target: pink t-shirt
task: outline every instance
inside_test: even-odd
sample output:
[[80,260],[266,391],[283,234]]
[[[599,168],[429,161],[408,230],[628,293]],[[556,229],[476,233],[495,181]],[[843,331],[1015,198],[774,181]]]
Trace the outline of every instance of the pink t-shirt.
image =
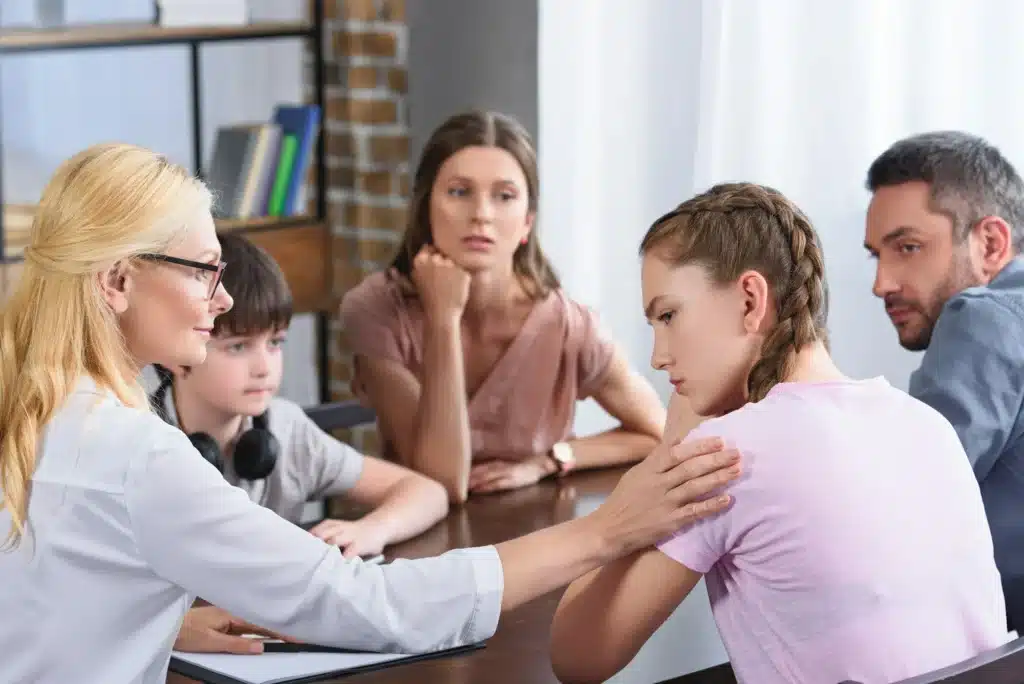
[[933,409],[879,379],[815,384],[787,383],[776,386],[763,401],[702,424],[691,437],[718,436],[741,451],[745,472],[729,489],[735,500],[727,511],[684,529],[658,546],[666,555],[705,575],[714,617],[740,684],[834,684],[847,679],[869,684],[894,681],[949,666],[1009,640],[1002,590],[980,491],[968,460],[951,425]]

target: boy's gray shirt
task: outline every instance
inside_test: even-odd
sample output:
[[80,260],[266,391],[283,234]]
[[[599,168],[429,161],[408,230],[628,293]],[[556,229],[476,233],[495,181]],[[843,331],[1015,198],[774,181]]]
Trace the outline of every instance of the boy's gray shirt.
[[993,537],[997,564],[1002,574],[1008,606],[1017,630],[1024,627],[1016,622],[1024,620],[1024,452],[1022,406],[1024,399],[1024,259],[1018,257],[1004,268],[987,286],[971,287],[952,297],[944,306],[919,369],[910,376],[909,393],[935,408],[953,425],[972,464],[979,483]]
[[[345,493],[355,485],[361,475],[364,459],[361,453],[321,430],[296,403],[280,397],[271,399],[268,410],[268,427],[280,443],[280,452],[273,472],[266,479],[253,481],[243,480],[234,472],[231,459],[226,459],[224,475],[228,482],[244,490],[252,501],[272,510],[282,517],[297,524],[301,522],[304,507],[307,502]],[[168,420],[177,426],[177,418],[170,391],[165,402]],[[252,428],[252,419],[248,418],[243,421],[243,430]]]

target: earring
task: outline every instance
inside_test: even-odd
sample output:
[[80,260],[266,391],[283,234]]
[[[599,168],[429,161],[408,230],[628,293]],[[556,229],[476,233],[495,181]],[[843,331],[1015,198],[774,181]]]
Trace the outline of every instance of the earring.
[[527,237],[523,237],[521,240],[521,245],[525,245],[528,243],[528,239]]

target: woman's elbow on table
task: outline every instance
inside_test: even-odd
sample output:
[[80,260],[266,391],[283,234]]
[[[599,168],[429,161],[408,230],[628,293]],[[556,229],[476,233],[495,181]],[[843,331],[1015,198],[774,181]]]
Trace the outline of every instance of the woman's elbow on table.
[[448,498],[450,505],[455,506],[460,506],[466,503],[468,499],[468,491],[464,489],[456,491],[449,491]]
[[605,682],[626,666],[635,654],[626,653],[618,644],[601,643],[605,634],[567,633],[566,624],[556,615],[555,622],[552,626],[551,657],[553,671],[561,684],[585,684]]
[[615,675],[621,668],[605,662],[603,657],[597,653],[593,653],[585,659],[571,659],[560,658],[553,654],[552,659],[552,666],[554,674],[561,684],[599,684],[606,681]]
[[450,476],[442,477],[434,476],[434,479],[439,482],[446,492],[449,505],[454,506],[459,506],[467,502],[469,494],[468,476],[462,477],[456,474]]

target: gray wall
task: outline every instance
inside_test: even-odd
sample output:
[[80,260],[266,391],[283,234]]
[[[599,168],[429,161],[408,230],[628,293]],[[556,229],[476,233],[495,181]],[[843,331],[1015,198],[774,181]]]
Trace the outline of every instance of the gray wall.
[[494,109],[515,116],[536,139],[538,131],[538,0],[407,0],[407,19],[409,27],[409,110],[413,159],[417,158],[429,134],[447,117],[461,110],[472,108]]

